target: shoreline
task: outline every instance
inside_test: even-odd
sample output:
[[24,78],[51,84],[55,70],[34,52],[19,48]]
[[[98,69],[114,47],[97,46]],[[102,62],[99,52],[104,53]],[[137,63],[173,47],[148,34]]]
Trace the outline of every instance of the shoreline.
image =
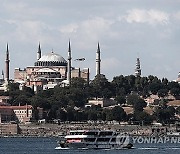
[[[14,125],[13,123],[13,128],[10,123],[9,125],[7,124],[3,131],[3,128],[1,127],[5,124],[1,125],[0,129],[1,133],[0,132],[0,137],[25,137],[23,138],[32,137],[60,137],[65,135],[71,130],[81,130],[98,129],[102,130],[106,129],[106,130],[110,129],[116,131],[129,134],[129,135],[134,136],[153,136],[151,135],[158,136],[156,135],[160,136],[167,135],[167,132],[175,132],[176,127],[169,127],[165,126],[157,127],[161,132],[153,132],[154,126],[148,126],[130,125],[110,124],[91,124],[87,123],[81,124],[59,124],[61,125],[55,124],[37,124],[34,123],[30,124],[24,124]],[[13,132],[12,129],[12,128],[14,129],[18,129]]]

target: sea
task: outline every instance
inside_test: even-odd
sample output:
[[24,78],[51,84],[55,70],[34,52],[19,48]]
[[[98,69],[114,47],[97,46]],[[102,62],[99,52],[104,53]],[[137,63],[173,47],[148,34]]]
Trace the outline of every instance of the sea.
[[95,154],[93,153],[100,154],[120,154],[118,153],[129,154],[167,154],[171,153],[174,154],[179,154],[180,152],[180,143],[173,144],[165,143],[158,143],[154,144],[146,143],[138,143],[134,144],[134,149],[113,150],[56,150],[58,138],[52,138],[46,137],[48,138],[42,137],[37,138],[33,137],[28,137],[24,138],[20,137],[4,137],[0,138],[0,154],[80,154]]

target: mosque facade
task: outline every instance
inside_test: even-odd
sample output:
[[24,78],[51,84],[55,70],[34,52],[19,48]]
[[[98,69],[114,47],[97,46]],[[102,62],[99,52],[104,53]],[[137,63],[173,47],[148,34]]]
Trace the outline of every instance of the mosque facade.
[[89,82],[89,68],[81,70],[79,69],[81,68],[76,68],[71,66],[71,50],[70,43],[69,41],[68,57],[68,61],[65,60],[62,56],[58,54],[53,51],[42,56],[40,44],[39,45],[37,53],[37,60],[34,64],[34,66],[27,66],[23,71],[19,68],[15,68],[14,75],[14,82],[19,83],[23,86],[25,85],[34,89],[34,91],[44,90],[48,89],[53,88],[57,85],[61,86],[65,86],[70,84],[70,82],[71,78],[76,77],[80,77],[84,79],[88,82]]

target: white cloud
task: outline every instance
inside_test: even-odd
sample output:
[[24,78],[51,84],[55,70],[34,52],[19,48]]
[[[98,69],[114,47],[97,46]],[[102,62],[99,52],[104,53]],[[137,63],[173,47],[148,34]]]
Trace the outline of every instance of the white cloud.
[[75,42],[76,40],[76,45],[77,47],[81,47],[83,50],[93,46],[99,41],[106,35],[110,34],[112,30],[111,27],[114,21],[106,19],[102,17],[91,17],[89,18],[75,23],[71,23],[63,26],[60,26],[58,29],[64,36],[74,38]]
[[147,23],[151,25],[162,24],[162,25],[164,24],[168,24],[169,20],[169,14],[166,13],[158,10],[152,10],[154,9],[149,10],[139,9],[135,9],[127,11],[127,15],[126,15],[122,17],[120,17],[121,20],[124,19],[129,23]]
[[60,28],[59,29],[60,32],[63,33],[76,33],[79,26],[77,25],[79,24],[74,23],[76,24],[71,24],[63,26]]
[[44,23],[40,21],[32,20],[26,20],[22,21],[18,20],[7,20],[6,22],[9,24],[14,26],[15,27],[14,31],[11,31],[10,35],[9,33],[9,37],[13,38],[18,36],[18,37],[17,41],[22,42],[20,41],[27,42],[39,42],[37,41],[45,42],[49,42],[51,39],[50,31],[54,30],[52,29],[54,28],[50,27]]
[[1,4],[3,7],[2,9],[6,12],[8,12],[8,16],[13,19],[22,20],[32,20],[39,17],[44,17],[44,16],[48,17],[52,17],[53,13],[52,14],[52,9],[50,8],[44,7],[40,8],[42,7],[33,7],[32,4],[31,4],[27,2],[25,4],[25,1],[17,1],[13,0],[15,1],[6,1]]

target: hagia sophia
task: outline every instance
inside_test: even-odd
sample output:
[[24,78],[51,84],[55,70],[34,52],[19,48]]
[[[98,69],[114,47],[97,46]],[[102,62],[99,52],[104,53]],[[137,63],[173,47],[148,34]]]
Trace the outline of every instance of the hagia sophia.
[[19,68],[15,68],[14,75],[14,82],[17,82],[25,85],[34,89],[34,91],[43,90],[50,89],[48,88],[53,88],[57,85],[64,86],[68,85],[70,83],[70,79],[68,78],[68,74],[73,77],[81,77],[87,81],[88,83],[89,79],[89,68],[81,70],[79,69],[81,68],[75,68],[71,66],[71,48],[70,43],[69,41],[68,57],[68,61],[67,61],[60,55],[52,51],[48,54],[42,55],[40,43],[39,45],[37,53],[37,60],[34,64],[34,66],[29,66],[22,70]]
[[[2,73],[2,79],[0,79],[0,90],[6,90],[7,85],[9,81],[20,84],[20,88],[24,86],[30,87],[31,88],[36,92],[40,91],[41,90],[45,90],[50,88],[54,88],[57,84],[58,85],[62,87],[67,86],[70,84],[71,78],[76,77],[80,77],[84,79],[89,83],[90,72],[90,68],[86,68],[82,69],[71,66],[72,57],[71,56],[71,45],[69,40],[68,47],[68,56],[67,60],[62,57],[62,56],[52,51],[50,53],[42,55],[41,46],[39,42],[39,44],[37,52],[37,60],[34,64],[34,66],[27,66],[25,69],[15,68],[14,73],[14,80],[10,80],[9,77],[9,64],[10,66],[9,50],[8,43],[7,46],[5,64],[5,74],[3,70]],[[97,46],[96,57],[96,75],[101,74],[100,69],[101,64],[100,51],[100,47],[99,42]],[[136,63],[135,71],[134,75],[137,76],[141,76],[140,58],[137,58]],[[180,72],[176,81],[180,83]],[[77,59],[80,60],[85,60],[85,58],[80,58],[82,59]]]
[[[41,46],[39,42],[39,48],[38,46],[37,56],[37,60],[34,64],[34,66],[27,66],[25,69],[15,68],[14,73],[14,80],[10,80],[9,75],[9,64],[10,66],[9,50],[8,43],[7,46],[5,64],[5,78],[3,70],[2,73],[3,78],[0,81],[0,90],[6,90],[7,85],[9,81],[16,82],[14,83],[19,83],[21,87],[25,86],[33,88],[36,93],[40,90],[45,90],[50,88],[54,88],[57,85],[64,87],[62,86],[68,86],[70,83],[71,78],[76,77],[80,77],[84,79],[89,83],[90,70],[87,68],[82,69],[71,66],[71,59],[72,61],[71,52],[71,45],[69,40],[68,53],[68,59],[66,60],[60,55],[52,51],[48,54],[42,55]],[[98,42],[98,46],[96,54],[96,64],[97,74],[100,74],[100,47]],[[86,59],[84,58],[81,58],[76,60],[82,61]]]

